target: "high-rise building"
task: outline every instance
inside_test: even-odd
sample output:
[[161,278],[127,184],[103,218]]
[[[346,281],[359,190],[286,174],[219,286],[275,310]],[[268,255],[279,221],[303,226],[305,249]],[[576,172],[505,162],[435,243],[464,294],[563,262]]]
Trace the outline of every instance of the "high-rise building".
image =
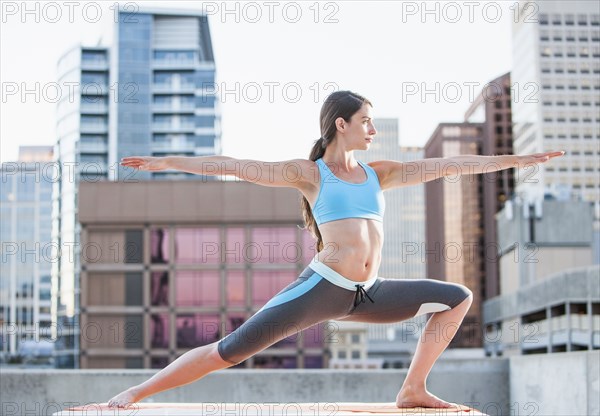
[[[471,289],[474,295],[473,303],[451,344],[452,347],[482,347],[481,303],[484,299],[485,277],[484,256],[485,258],[482,175],[452,175],[430,181],[425,184],[426,229],[426,247],[424,251],[427,261],[427,274],[430,278],[462,284]],[[485,132],[483,123],[443,123],[438,126],[425,146],[425,158],[444,158],[462,155],[481,155]]]
[[[510,73],[507,73],[487,83],[486,88],[478,94],[470,107],[465,114],[465,122],[476,123],[483,123],[484,135],[485,139],[481,145],[481,154],[487,156],[513,154],[513,147]],[[510,168],[498,171],[481,174],[483,197],[484,246],[485,288],[485,300],[500,294],[499,283],[499,269],[496,220],[495,214],[503,208],[504,204],[514,193],[514,169]]]
[[131,170],[124,170],[118,163],[122,157],[133,155],[163,156],[168,154],[189,156],[221,154],[220,119],[217,96],[214,92],[215,66],[207,17],[198,11],[147,9],[140,8],[133,16],[129,10],[119,9],[114,29],[113,45],[103,47],[77,47],[68,51],[58,62],[59,82],[68,86],[71,93],[58,103],[57,139],[55,157],[61,169],[61,179],[55,183],[53,192],[54,204],[52,239],[62,249],[60,259],[53,266],[52,275],[57,288],[53,314],[57,344],[57,367],[77,367],[79,351],[79,290],[81,246],[79,234],[81,230],[78,220],[78,189],[80,183],[107,180],[131,181],[142,179],[187,179],[214,180],[214,177],[205,177],[179,172],[136,172],[135,179],[131,178]]
[[[414,246],[420,246],[425,238],[424,184],[398,188],[386,191],[385,195],[386,205],[386,213],[384,221],[385,239],[382,252],[382,260],[378,275],[391,278],[425,278],[425,263]],[[375,119],[374,124],[377,131],[375,138],[368,151],[355,151],[356,157],[360,160],[368,163],[379,160],[393,160],[401,162],[406,162],[423,158],[423,149],[416,147],[400,147],[399,140],[398,119]]]
[[[382,260],[378,275],[386,278],[403,279],[427,279],[425,259],[421,250],[425,241],[425,205],[424,184],[408,186],[385,191],[386,211],[384,222],[385,239],[382,250]],[[367,367],[374,360],[382,360],[382,367],[408,367],[418,339],[419,332],[413,329],[424,326],[426,319],[426,315],[401,323],[368,325],[367,330],[369,360],[364,361]],[[393,160],[401,162],[423,159],[423,149],[418,147],[403,147],[399,145],[399,136],[398,119],[374,119],[377,134],[368,151],[356,151],[356,158],[367,163],[379,160]],[[405,329],[411,327],[411,332]]]
[[2,246],[2,261],[0,265],[0,324],[2,328],[0,334],[1,358],[7,361],[18,360],[21,344],[27,341],[35,342],[38,346],[51,338],[51,265],[55,255],[51,242],[51,203],[52,182],[55,175],[55,167],[52,162],[52,146],[20,146],[18,161],[3,163],[1,169],[2,182],[0,192],[0,238]]
[[583,200],[600,201],[600,97],[600,16],[597,1],[576,0],[567,2],[555,1],[518,1],[518,14],[513,21],[512,29],[513,41],[513,67],[511,73],[513,92],[514,149],[516,154],[528,154],[556,150],[565,150],[567,154],[550,164],[520,170],[518,175],[517,192],[528,202],[543,199],[544,193],[556,193],[571,192]]

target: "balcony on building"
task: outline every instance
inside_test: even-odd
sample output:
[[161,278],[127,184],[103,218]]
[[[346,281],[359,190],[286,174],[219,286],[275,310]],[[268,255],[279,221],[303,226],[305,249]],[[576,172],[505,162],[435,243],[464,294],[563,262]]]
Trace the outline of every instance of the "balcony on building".
[[82,120],[80,128],[80,130],[82,134],[89,133],[106,134],[108,131],[108,127],[106,123],[101,123],[85,122]]
[[161,153],[180,152],[193,153],[196,148],[196,144],[192,141],[185,141],[181,142],[177,141],[171,142],[156,142],[152,144],[151,149],[152,153]]
[[195,129],[194,123],[180,123],[158,122],[153,122],[152,127],[153,132],[176,133],[194,133]]
[[82,82],[81,87],[81,94],[84,96],[96,96],[107,95],[109,90],[108,84],[104,82]]
[[104,154],[108,152],[108,146],[105,140],[101,140],[87,141],[82,138],[78,143],[78,151],[83,154]]
[[154,50],[152,65],[154,69],[195,69],[198,62],[198,55],[196,51],[174,51]]
[[81,101],[80,110],[81,114],[106,114],[108,111],[108,106],[105,100],[93,99],[87,99],[85,96]]
[[196,88],[195,84],[190,82],[185,82],[177,83],[173,82],[169,83],[163,82],[161,83],[153,83],[152,88],[154,93],[160,93],[179,94],[186,93],[193,94]]
[[81,58],[81,70],[100,71],[106,71],[109,69],[109,65],[105,50],[83,50]]
[[167,114],[180,113],[185,113],[194,114],[196,111],[195,106],[193,102],[182,102],[175,101],[171,102],[157,102],[153,103],[152,107],[152,111],[155,113]]

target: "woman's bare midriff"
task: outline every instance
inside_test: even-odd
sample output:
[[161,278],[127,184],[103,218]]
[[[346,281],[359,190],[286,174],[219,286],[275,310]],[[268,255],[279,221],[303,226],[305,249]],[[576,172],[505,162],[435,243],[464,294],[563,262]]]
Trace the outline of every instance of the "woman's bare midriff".
[[316,261],[321,262],[348,279],[361,282],[376,277],[381,261],[381,251],[383,243],[383,225],[380,221],[360,218],[349,218],[321,224],[319,228],[323,241],[323,250],[315,256]]
[[[321,262],[348,279],[360,282],[368,280],[377,276],[381,260],[381,252],[384,240],[383,223],[376,220],[361,218],[347,218],[323,223],[318,227],[323,240],[323,250],[315,255],[316,261]],[[307,199],[313,208],[319,192],[320,177],[318,168],[315,162],[306,160],[306,171],[313,175],[307,175],[307,181],[298,185],[298,189]],[[361,168],[357,168],[355,177],[342,177],[342,173],[336,173],[340,179],[355,183],[361,183],[365,181],[365,171]]]

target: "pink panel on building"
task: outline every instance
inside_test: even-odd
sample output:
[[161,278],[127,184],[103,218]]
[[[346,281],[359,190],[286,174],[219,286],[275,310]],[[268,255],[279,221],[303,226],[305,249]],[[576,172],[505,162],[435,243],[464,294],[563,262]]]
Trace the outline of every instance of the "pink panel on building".
[[176,307],[189,306],[215,307],[220,305],[220,279],[218,270],[210,270],[206,271],[176,271]]
[[222,248],[221,258],[224,263],[233,264],[245,264],[244,253],[245,248],[244,227],[228,227],[226,230],[225,244]]
[[231,306],[245,306],[246,285],[245,280],[245,272],[242,270],[228,270],[227,273],[226,296],[226,305],[230,307]]
[[214,227],[212,228],[178,228],[175,232],[175,259],[177,263],[186,264],[220,264],[220,232],[218,228]]

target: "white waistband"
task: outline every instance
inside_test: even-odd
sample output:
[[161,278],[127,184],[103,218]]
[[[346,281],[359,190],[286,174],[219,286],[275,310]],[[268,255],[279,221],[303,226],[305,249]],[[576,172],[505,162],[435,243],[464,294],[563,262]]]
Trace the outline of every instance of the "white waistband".
[[320,262],[313,258],[312,262],[307,266],[309,267],[332,283],[340,287],[350,290],[356,290],[356,284],[364,285],[364,289],[367,290],[376,283],[377,277],[372,278],[366,281],[361,282],[348,279],[343,276],[322,262]]

